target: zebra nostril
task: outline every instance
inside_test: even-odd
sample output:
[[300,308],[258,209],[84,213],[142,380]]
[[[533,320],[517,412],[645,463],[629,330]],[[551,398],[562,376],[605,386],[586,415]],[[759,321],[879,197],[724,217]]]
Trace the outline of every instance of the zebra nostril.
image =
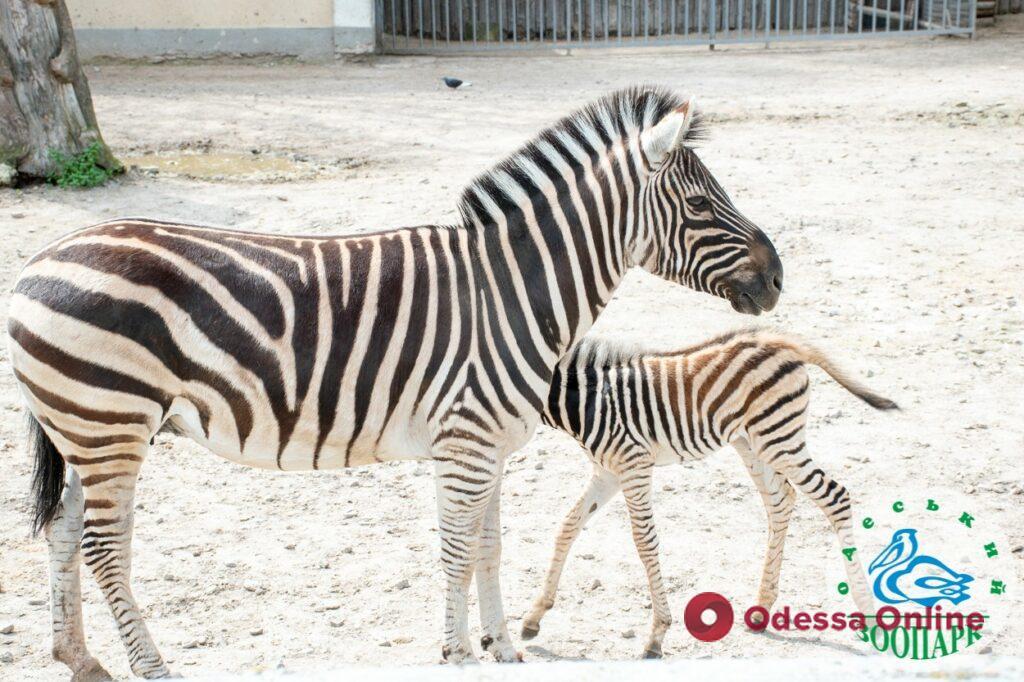
[[771,283],[775,291],[781,292],[782,288],[782,284],[781,279],[777,274],[772,279]]

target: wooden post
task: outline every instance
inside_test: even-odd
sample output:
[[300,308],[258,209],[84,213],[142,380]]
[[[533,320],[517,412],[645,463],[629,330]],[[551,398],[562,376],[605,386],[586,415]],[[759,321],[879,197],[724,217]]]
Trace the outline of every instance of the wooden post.
[[100,147],[100,165],[110,170],[120,170],[121,166],[103,142],[95,116],[87,79],[79,64],[72,26],[64,0],[0,0],[0,166],[6,166],[27,177],[44,178],[56,170],[51,154],[54,150],[68,156],[76,154],[95,142]]

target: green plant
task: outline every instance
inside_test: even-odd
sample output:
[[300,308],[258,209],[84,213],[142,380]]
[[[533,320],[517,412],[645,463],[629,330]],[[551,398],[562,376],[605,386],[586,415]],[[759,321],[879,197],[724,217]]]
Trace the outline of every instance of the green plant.
[[93,142],[79,153],[69,156],[64,154],[58,150],[50,150],[49,154],[51,159],[56,165],[56,170],[47,177],[48,181],[61,187],[86,188],[100,186],[120,170],[116,168],[107,168],[100,164],[101,154],[101,148],[98,142]]

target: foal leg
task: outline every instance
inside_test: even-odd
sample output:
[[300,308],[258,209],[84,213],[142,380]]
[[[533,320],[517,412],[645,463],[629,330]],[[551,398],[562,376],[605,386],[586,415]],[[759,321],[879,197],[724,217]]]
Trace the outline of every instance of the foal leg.
[[[847,489],[816,466],[808,454],[802,430],[785,442],[773,445],[758,455],[763,462],[783,473],[796,487],[813,500],[825,515],[837,536],[840,550],[856,547],[853,531],[851,497]],[[858,609],[865,614],[874,614],[874,605],[858,551],[854,551],[850,559],[843,555],[843,561],[848,577],[851,595]]]
[[672,622],[667,595],[663,582],[658,552],[659,542],[653,519],[652,498],[652,466],[647,466],[623,474],[620,480],[630,517],[634,542],[647,574],[652,602],[653,616],[652,630],[644,652],[644,658],[661,658],[663,639]]
[[[495,456],[456,450],[437,458],[435,469],[442,566],[447,584],[445,611],[444,643],[442,647],[442,658],[452,663],[477,662],[468,635],[468,592],[479,555],[479,542],[486,510],[494,497],[504,460],[503,456]],[[488,600],[494,596],[488,591]]]
[[73,468],[67,466],[66,481],[58,512],[47,527],[45,533],[49,548],[53,642],[52,653],[55,659],[65,664],[71,669],[73,682],[98,682],[112,679],[105,669],[93,658],[87,649],[83,630],[80,576],[80,551],[83,529],[83,510],[84,502],[80,477]]
[[619,482],[617,477],[609,471],[595,465],[594,473],[586,489],[564,520],[555,544],[554,554],[546,578],[543,593],[539,596],[523,621],[521,636],[525,639],[531,639],[539,633],[540,621],[546,612],[553,607],[558,585],[565,561],[573,543],[589,518],[619,490]]
[[483,635],[481,639],[481,645],[484,650],[491,653],[498,662],[508,662],[521,661],[522,657],[516,650],[509,635],[505,618],[499,578],[501,551],[500,497],[501,491],[501,475],[500,472],[484,514],[479,550],[479,558],[475,570]]
[[147,678],[169,677],[170,673],[149,633],[131,590],[130,583],[134,495],[139,470],[146,451],[145,444],[136,448],[110,454],[77,457],[84,495],[84,529],[82,545],[83,559],[92,571],[112,611],[133,672],[136,676]]
[[[783,559],[784,546],[796,496],[794,488],[784,476],[758,459],[754,454],[745,440],[737,440],[733,444],[743,461],[752,480],[760,493],[768,519],[768,540],[757,604],[766,609],[770,609],[778,597],[780,572]],[[761,614],[756,614],[754,618],[759,618]]]

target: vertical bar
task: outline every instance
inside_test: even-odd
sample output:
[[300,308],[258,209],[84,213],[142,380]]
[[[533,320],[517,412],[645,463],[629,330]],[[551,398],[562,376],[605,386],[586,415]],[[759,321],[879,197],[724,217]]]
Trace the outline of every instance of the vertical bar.
[[557,0],[551,0],[552,16],[552,41],[553,43],[557,41],[557,21],[558,15]]
[[830,0],[829,9],[829,31],[830,35],[835,33],[835,8],[836,0]]
[[643,0],[643,27],[644,39],[645,43],[648,39],[649,33],[649,6],[650,0]]
[[474,45],[476,45],[478,40],[477,0],[470,0],[471,4],[472,40]]
[[724,0],[724,20],[722,28],[725,35],[727,38],[729,35],[731,21],[730,12],[730,0]]
[[807,18],[808,4],[808,0],[803,0],[802,23],[802,35],[807,35]]
[[504,40],[503,30],[504,28],[503,18],[504,0],[497,0],[498,18],[498,31],[499,44],[503,44]]
[[796,0],[789,0],[789,31],[790,35],[794,35],[795,31],[795,12]]
[[577,39],[582,45],[583,39],[584,23],[583,6],[583,0],[577,0],[577,16],[578,20],[577,33]]
[[437,0],[430,0],[431,11],[432,47],[436,47],[437,41]]
[[590,39],[592,43],[596,41],[595,0],[590,0]]
[[463,0],[458,0],[458,18],[459,40],[460,46],[464,41],[464,11]]
[[710,46],[714,47],[715,35],[715,31],[717,24],[717,0],[711,0],[710,11],[708,21]]
[[391,0],[392,45],[395,49],[397,46],[397,17],[396,0]]
[[815,34],[820,36],[821,28],[821,18],[822,0],[816,0],[816,18],[815,25],[816,23]]
[[531,0],[525,0],[524,7],[525,14],[524,19],[525,41],[528,44],[530,40],[530,32],[531,28],[530,23],[530,10]]
[[927,0],[927,20],[929,23],[929,28],[934,28],[933,13],[933,0]]
[[664,23],[664,15],[663,0],[658,0],[658,32],[657,34],[659,38],[663,35]]
[[417,0],[418,3],[417,8],[417,21],[419,41],[419,46],[422,47],[423,45],[423,33],[424,29],[423,24],[423,0]]
[[408,47],[410,35],[412,33],[411,28],[411,21],[410,0],[403,0],[403,12],[405,20],[404,27],[404,39],[405,47]]
[[572,0],[565,0],[565,37],[567,43],[571,41],[572,33]]
[[697,33],[699,34],[703,33],[704,15],[704,6],[705,0],[696,0],[697,4],[695,8],[697,11]]
[[513,37],[513,43],[515,46],[518,42],[517,23],[517,10],[518,4],[517,0],[511,0],[511,18]]
[[677,25],[676,8],[677,0],[669,0],[670,4],[670,21],[669,32],[671,36],[677,35]]
[[777,37],[778,37],[781,31],[781,26],[782,22],[781,17],[781,10],[782,0],[775,0],[776,4],[776,9],[775,24],[776,28],[775,32]]

